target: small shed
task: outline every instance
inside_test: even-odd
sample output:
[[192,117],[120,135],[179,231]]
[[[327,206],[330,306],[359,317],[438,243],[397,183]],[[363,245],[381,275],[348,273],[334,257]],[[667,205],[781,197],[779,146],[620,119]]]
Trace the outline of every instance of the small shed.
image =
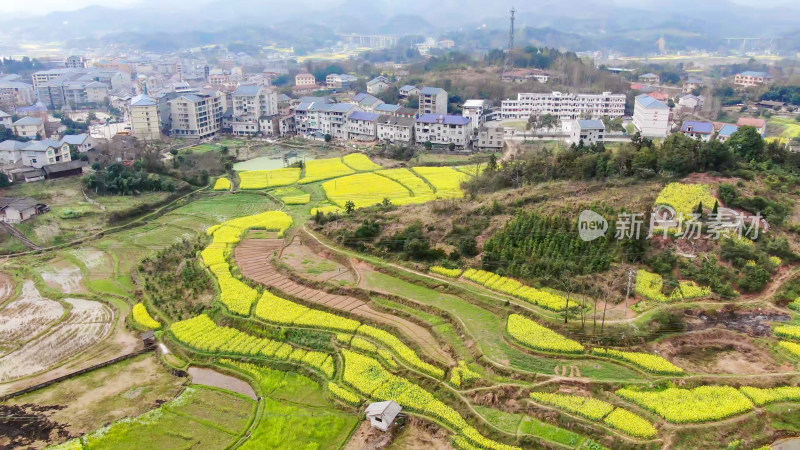
[[366,409],[366,417],[370,420],[371,426],[383,431],[387,431],[402,410],[401,406],[393,400],[371,403]]
[[66,177],[70,176],[81,175],[83,171],[83,167],[87,165],[86,161],[76,160],[72,161],[45,165],[41,168],[45,171],[45,176],[48,180]]
[[148,330],[141,335],[141,338],[145,347],[148,347],[154,345],[156,341],[154,331],[152,330]]

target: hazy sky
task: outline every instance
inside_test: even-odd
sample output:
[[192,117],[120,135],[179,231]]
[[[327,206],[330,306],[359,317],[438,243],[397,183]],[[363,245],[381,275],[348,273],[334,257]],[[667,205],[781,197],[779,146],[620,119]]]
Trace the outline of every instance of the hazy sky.
[[[67,0],[38,0],[31,2],[8,0],[0,0],[0,13],[9,13],[44,14],[56,11],[67,11],[80,9],[92,5],[97,5],[122,8],[144,3],[151,4],[156,4],[162,7],[171,5],[196,7],[212,0]],[[789,5],[793,4],[796,0],[760,0],[757,4],[766,6]],[[643,4],[642,0],[612,0],[617,4],[634,7]],[[730,0],[736,3],[753,5],[751,0]],[[264,0],[265,7],[276,0]],[[700,0],[707,3],[713,3],[719,0]],[[658,2],[669,6],[669,1],[663,2]],[[524,4],[527,0],[520,0],[520,4]]]

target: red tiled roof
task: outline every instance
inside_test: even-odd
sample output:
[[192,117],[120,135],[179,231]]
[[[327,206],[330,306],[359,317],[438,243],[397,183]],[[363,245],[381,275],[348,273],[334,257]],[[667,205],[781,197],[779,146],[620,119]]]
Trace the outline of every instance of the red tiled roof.
[[766,123],[765,119],[741,117],[737,121],[736,126],[751,126],[757,128],[761,128],[765,127]]

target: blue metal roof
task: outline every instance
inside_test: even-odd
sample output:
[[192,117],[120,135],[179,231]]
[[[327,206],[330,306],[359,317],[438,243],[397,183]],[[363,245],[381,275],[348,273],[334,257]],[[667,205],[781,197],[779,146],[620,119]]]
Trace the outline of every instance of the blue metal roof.
[[664,103],[646,94],[642,94],[636,97],[636,102],[647,108],[658,109],[669,109],[669,107]]
[[450,125],[465,125],[471,122],[471,119],[462,116],[452,115],[446,115],[427,113],[429,114],[422,114],[417,120],[418,123],[430,123],[428,124],[440,123]]
[[402,108],[401,107],[401,106],[393,104],[384,104],[386,103],[379,105],[374,109],[377,111],[391,112],[395,112]]
[[600,120],[578,120],[578,124],[581,130],[595,129],[604,130],[606,125]]
[[712,134],[714,130],[713,123],[709,122],[693,121],[687,121],[682,124],[681,132],[688,132],[704,134]]
[[727,124],[721,128],[719,132],[719,136],[722,136],[729,137],[739,129],[739,127],[735,125]]
[[233,94],[235,96],[254,96],[258,95],[261,90],[261,86],[257,85],[242,85],[235,90]]
[[380,116],[380,114],[365,112],[357,111],[352,113],[349,117],[350,120],[362,120],[371,122],[377,120]]
[[426,95],[435,95],[445,91],[441,88],[433,87],[425,87],[421,89],[420,93]]

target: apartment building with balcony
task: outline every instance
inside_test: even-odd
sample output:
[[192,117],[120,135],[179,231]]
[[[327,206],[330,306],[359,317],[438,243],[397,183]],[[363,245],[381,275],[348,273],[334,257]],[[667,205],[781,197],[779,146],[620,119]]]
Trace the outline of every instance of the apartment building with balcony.
[[516,100],[512,99],[502,100],[500,114],[503,119],[526,120],[532,115],[543,115],[550,114],[557,117],[563,121],[575,120],[582,117],[590,117],[594,118],[605,117],[615,118],[624,116],[626,98],[625,94],[616,94],[609,92],[604,92],[600,94],[573,94],[554,91],[550,93],[519,93]]
[[175,137],[204,138],[214,135],[222,128],[222,117],[227,108],[225,95],[220,92],[212,93],[191,93],[183,94],[169,101],[171,130],[170,134]]
[[773,80],[773,77],[769,74],[765,72],[755,71],[744,71],[734,76],[734,84],[743,87],[751,87],[758,86]]
[[414,136],[416,120],[413,118],[399,116],[385,115],[381,115],[376,121],[376,125],[377,139],[383,142],[396,143],[414,143]]
[[635,101],[633,121],[636,128],[643,137],[654,138],[665,138],[668,134],[670,125],[669,121],[670,113],[670,109],[667,104],[645,94],[636,97]]
[[473,133],[472,121],[466,117],[453,115],[431,114],[423,114],[416,119],[415,132],[415,139],[418,144],[423,144],[428,141],[435,145],[448,145],[452,143],[458,147],[466,148],[471,140]]
[[371,141],[376,139],[377,135],[377,121],[381,114],[357,111],[352,113],[348,118],[348,138],[352,140],[365,141]]
[[252,135],[261,131],[259,123],[261,118],[271,116],[278,114],[278,101],[277,94],[274,90],[261,85],[244,85],[239,87],[232,93],[232,126],[233,134],[240,135]]
[[145,94],[143,94],[132,98],[130,102],[129,109],[131,122],[132,134],[139,139],[146,140],[156,140],[160,138],[161,122],[159,117],[158,102]]

